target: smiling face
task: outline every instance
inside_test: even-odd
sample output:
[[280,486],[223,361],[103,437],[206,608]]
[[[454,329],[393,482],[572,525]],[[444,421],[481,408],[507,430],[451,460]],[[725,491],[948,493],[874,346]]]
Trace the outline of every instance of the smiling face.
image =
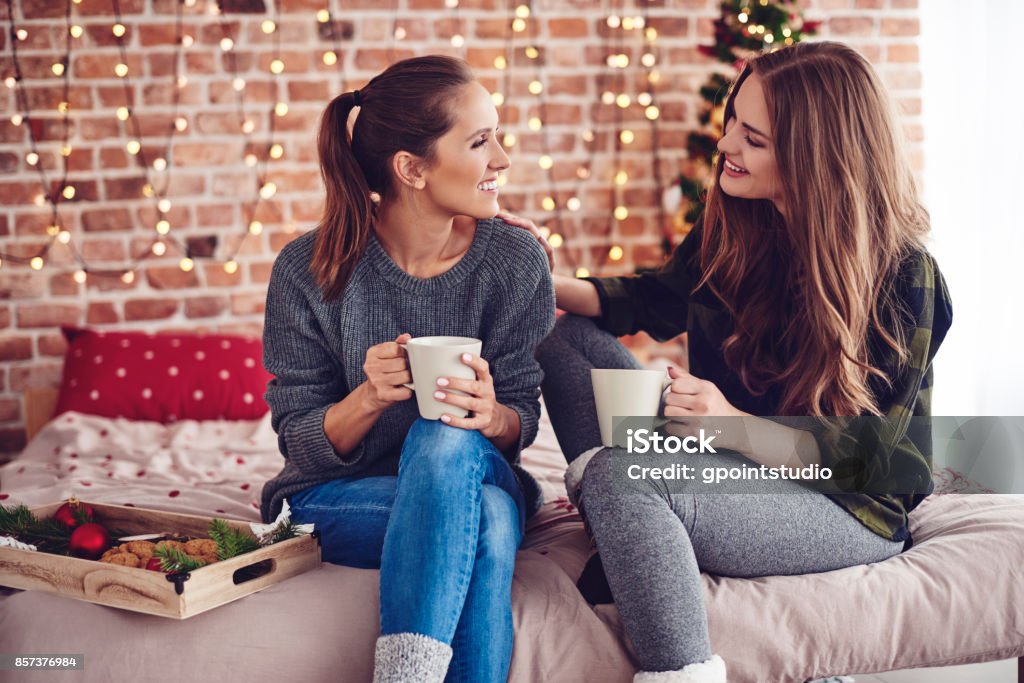
[[775,158],[769,114],[760,77],[755,73],[750,73],[741,85],[733,100],[734,113],[725,123],[725,132],[718,144],[718,149],[724,157],[724,163],[719,182],[722,191],[731,196],[748,199],[769,199],[782,211],[782,190],[781,181]]
[[497,128],[498,116],[488,91],[476,81],[463,87],[451,105],[457,119],[451,129],[436,141],[433,164],[423,170],[424,194],[439,209],[452,215],[466,215],[481,219],[493,217],[499,211],[497,179],[500,173],[508,169],[510,161],[499,140]]

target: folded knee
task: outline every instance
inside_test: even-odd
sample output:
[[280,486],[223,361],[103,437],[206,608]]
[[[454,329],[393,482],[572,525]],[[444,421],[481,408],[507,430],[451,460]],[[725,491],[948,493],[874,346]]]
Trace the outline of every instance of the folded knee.
[[497,561],[510,567],[514,564],[514,558],[520,542],[519,519],[519,511],[515,501],[509,493],[497,486],[486,484],[482,489],[478,545],[478,559],[485,558],[492,562]]
[[420,418],[414,422],[407,435],[403,445],[402,460],[416,463],[418,467],[437,467],[454,476],[460,467],[470,470],[475,469],[480,459],[484,457],[488,443],[486,438],[479,431],[463,429],[447,425],[438,420],[428,420]]

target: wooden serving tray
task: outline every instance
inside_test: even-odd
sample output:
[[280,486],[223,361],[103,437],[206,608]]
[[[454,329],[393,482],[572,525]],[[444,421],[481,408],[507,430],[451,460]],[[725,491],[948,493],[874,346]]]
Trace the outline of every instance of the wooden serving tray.
[[[29,590],[40,590],[95,603],[175,619],[185,619],[258,591],[291,577],[318,567],[322,561],[318,536],[314,533],[290,539],[189,572],[171,574],[34,551],[0,548],[0,585]],[[82,501],[95,508],[95,520],[107,527],[122,530],[128,535],[167,532],[196,537],[208,537],[209,517]],[[62,503],[32,508],[33,514],[40,519],[52,516]],[[225,520],[229,526],[252,533],[246,521]]]

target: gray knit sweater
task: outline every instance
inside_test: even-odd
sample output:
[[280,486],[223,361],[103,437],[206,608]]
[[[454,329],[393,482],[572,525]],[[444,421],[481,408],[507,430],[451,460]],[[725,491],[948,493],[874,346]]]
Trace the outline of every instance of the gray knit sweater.
[[397,267],[373,235],[341,298],[326,303],[309,271],[316,230],[305,234],[286,246],[275,261],[268,290],[264,334],[264,366],[273,376],[265,395],[285,464],[283,470],[263,487],[261,513],[265,522],[276,517],[286,496],[339,477],[397,475],[399,458],[405,435],[418,415],[414,398],[387,408],[355,451],[341,458],[327,438],[323,426],[325,411],[366,380],[362,367],[367,349],[406,332],[416,336],[444,335],[476,337],[483,341],[481,354],[490,365],[498,401],[519,413],[521,423],[520,443],[508,457],[524,490],[529,515],[539,507],[539,486],[518,464],[520,450],[533,442],[537,432],[541,371],[533,353],[554,322],[554,292],[545,252],[528,232],[495,219],[479,221],[470,249],[454,267],[439,276],[420,280]]

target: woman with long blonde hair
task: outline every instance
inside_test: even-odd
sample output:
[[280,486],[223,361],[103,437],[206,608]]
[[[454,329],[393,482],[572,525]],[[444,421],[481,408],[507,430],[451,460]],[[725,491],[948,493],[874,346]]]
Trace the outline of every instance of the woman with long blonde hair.
[[[726,679],[725,662],[711,651],[700,573],[739,577],[811,573],[884,560],[909,548],[908,513],[932,490],[929,418],[933,358],[951,323],[951,307],[943,278],[924,246],[930,219],[918,199],[887,94],[866,59],[843,44],[802,43],[750,59],[732,87],[725,106],[725,128],[703,218],[659,271],[634,277],[577,279],[555,276],[557,304],[567,311],[537,353],[545,373],[543,394],[569,465],[567,487],[590,525],[599,553],[583,576],[600,575],[601,564],[640,665],[636,682],[718,682]],[[715,423],[725,426],[714,442],[717,452],[685,456],[682,463],[696,467],[754,468],[766,477],[718,488],[694,480],[629,482],[625,466],[637,462],[619,449],[602,448],[588,370],[640,367],[615,337],[643,330],[662,341],[689,332],[689,372],[670,368],[672,382],[663,402],[669,433],[688,433]],[[790,478],[764,475],[815,467],[837,474],[818,488]]]

